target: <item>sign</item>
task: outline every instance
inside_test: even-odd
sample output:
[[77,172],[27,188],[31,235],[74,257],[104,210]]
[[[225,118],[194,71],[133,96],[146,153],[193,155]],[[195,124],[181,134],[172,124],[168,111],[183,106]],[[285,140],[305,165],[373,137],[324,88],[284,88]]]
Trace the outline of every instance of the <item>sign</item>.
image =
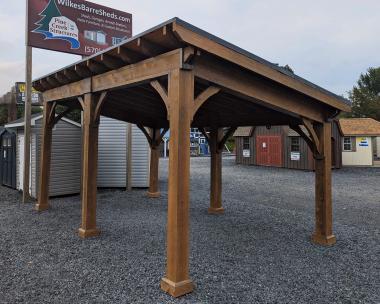
[[79,0],[28,0],[28,46],[80,55],[88,56],[113,46],[132,36],[132,15],[118,10],[116,10],[87,1]]
[[369,145],[368,138],[364,137],[360,138],[359,139],[359,146],[362,147],[368,147]]
[[243,157],[248,158],[250,157],[250,150],[248,149],[244,149],[243,152]]
[[[25,103],[26,95],[25,86],[25,82],[18,82],[15,84],[16,92],[16,103],[19,104],[23,104]],[[41,93],[32,88],[32,104],[35,104],[42,103],[42,98]]]
[[300,159],[300,152],[291,152],[291,160],[294,161],[299,161]]

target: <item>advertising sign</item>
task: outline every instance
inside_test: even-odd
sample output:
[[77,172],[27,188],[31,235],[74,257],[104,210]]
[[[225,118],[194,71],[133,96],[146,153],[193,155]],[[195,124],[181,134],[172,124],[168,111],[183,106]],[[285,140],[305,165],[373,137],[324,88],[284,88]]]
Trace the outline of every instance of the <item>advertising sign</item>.
[[245,158],[249,158],[250,156],[250,150],[248,149],[244,149],[243,152],[243,157]]
[[[25,82],[18,82],[15,84],[16,92],[16,103],[19,104],[24,104],[25,102]],[[42,98],[41,93],[32,88],[32,104],[37,104],[42,103]]]
[[91,55],[119,43],[123,40],[132,37],[132,15],[124,12],[82,0],[28,0],[28,46],[86,56]]
[[369,143],[368,138],[364,137],[360,138],[359,139],[359,146],[362,147],[368,147],[369,145]]
[[300,152],[291,152],[291,160],[294,161],[299,161],[300,159]]

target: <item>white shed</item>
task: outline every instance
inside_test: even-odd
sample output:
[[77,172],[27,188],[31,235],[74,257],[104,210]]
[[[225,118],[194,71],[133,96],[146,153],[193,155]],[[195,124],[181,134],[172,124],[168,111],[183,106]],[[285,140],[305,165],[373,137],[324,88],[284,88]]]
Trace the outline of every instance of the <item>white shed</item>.
[[[80,192],[81,145],[81,125],[69,119],[63,118],[55,126],[53,130],[52,143],[52,152],[51,171],[52,171],[49,192],[51,196],[58,196],[62,195],[75,194]],[[41,138],[43,119],[42,114],[33,114],[31,121],[31,152],[30,175],[30,192],[32,197],[37,197],[38,187],[38,177],[39,173]],[[24,118],[6,124],[6,127],[16,132],[16,189],[23,190],[23,177],[24,133]]]
[[[103,187],[107,188],[114,187],[126,187],[127,183],[127,152],[128,124],[124,122],[117,120],[101,116],[100,120],[98,146],[98,175],[97,179],[98,187]],[[132,161],[131,186],[144,188],[149,186],[150,147],[145,136],[137,126],[132,125]]]
[[[81,142],[82,132],[80,124],[66,118],[62,118],[53,129],[52,146],[51,172],[55,172],[51,176],[49,191],[50,196],[60,196],[80,193],[81,165]],[[101,117],[99,128],[98,179],[98,187],[109,188],[125,188],[127,184],[127,153],[128,123],[104,117]],[[132,181],[131,186],[144,188],[149,186],[150,147],[143,133],[133,124],[132,129]],[[41,139],[43,119],[42,114],[33,114],[31,122],[31,146],[30,191],[32,197],[37,197]],[[23,178],[24,132],[24,119],[21,118],[4,126],[16,132],[16,189],[23,190]]]
[[342,142],[342,162],[343,166],[380,166],[380,122],[370,118],[350,118],[346,119],[340,119],[339,124],[343,135]]

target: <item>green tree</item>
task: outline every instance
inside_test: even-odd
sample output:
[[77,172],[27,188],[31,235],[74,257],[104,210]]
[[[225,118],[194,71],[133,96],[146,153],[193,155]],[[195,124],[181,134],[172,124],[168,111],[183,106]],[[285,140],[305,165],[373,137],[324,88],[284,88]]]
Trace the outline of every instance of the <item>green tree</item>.
[[49,24],[52,18],[62,16],[62,15],[56,4],[55,0],[50,0],[49,2],[43,11],[39,14],[42,18],[36,23],[36,25],[40,26],[34,30],[36,31],[49,31]]
[[357,83],[349,93],[349,97],[352,102],[352,112],[346,116],[353,117],[369,117],[380,121],[380,67],[376,68],[369,68],[366,74],[361,74],[359,79]]

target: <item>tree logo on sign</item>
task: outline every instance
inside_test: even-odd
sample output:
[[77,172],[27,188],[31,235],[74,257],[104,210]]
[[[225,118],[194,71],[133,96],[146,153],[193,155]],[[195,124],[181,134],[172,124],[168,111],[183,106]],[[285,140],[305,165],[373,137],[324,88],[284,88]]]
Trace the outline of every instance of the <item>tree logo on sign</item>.
[[45,40],[56,39],[68,41],[71,45],[71,49],[80,49],[79,35],[79,31],[77,26],[75,22],[66,17],[62,15],[57,5],[55,0],[50,0],[49,2],[42,12],[38,13],[42,18],[35,24],[38,26],[33,32],[42,34],[45,36]]

